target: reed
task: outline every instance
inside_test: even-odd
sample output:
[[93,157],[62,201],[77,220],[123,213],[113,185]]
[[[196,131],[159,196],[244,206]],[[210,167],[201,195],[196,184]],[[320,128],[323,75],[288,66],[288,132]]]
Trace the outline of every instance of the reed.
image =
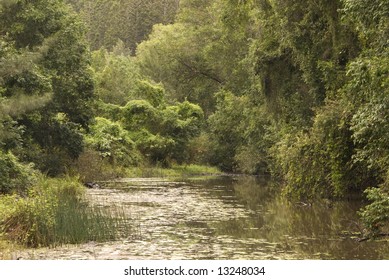
[[77,180],[73,178],[57,179],[42,178],[39,183],[29,191],[27,197],[23,198],[15,195],[2,197],[0,200],[0,222],[1,230],[6,237],[11,240],[28,247],[55,246],[63,244],[73,244],[82,243],[90,241],[96,241],[100,242],[119,238],[124,235],[128,236],[131,232],[131,225],[123,210],[119,207],[113,208],[106,208],[97,206],[93,206],[88,203],[85,197],[83,188]]

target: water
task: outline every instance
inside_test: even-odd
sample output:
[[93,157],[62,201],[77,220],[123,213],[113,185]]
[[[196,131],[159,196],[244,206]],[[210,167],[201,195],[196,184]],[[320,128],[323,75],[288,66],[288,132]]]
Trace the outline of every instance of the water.
[[360,242],[356,242],[356,233],[360,231],[356,211],[361,206],[359,201],[327,202],[318,202],[311,205],[291,203],[281,199],[277,194],[278,190],[269,186],[267,178],[241,177],[217,177],[219,178],[183,180],[173,182],[166,179],[129,179],[118,182],[104,184],[102,189],[90,190],[88,195],[95,204],[105,207],[122,207],[135,227],[123,240],[104,243],[89,243],[76,246],[67,246],[51,249],[39,249],[17,252],[22,258],[33,259],[389,259],[389,248],[387,240]]

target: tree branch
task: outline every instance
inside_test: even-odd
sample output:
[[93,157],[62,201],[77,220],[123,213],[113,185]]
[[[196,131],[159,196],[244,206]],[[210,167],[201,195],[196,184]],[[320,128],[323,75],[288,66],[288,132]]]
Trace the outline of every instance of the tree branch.
[[220,78],[213,75],[209,73],[199,69],[194,66],[191,65],[186,62],[182,59],[178,58],[176,58],[177,61],[184,66],[189,69],[193,73],[198,75],[198,74],[203,76],[216,82],[220,84],[224,84],[224,80],[223,82]]

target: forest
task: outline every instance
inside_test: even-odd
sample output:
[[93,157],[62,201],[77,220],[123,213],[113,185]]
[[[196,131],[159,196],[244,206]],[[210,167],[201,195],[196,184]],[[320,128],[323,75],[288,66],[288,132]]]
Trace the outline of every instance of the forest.
[[[54,242],[44,233],[56,224],[56,210],[64,201],[64,193],[71,200],[78,194],[82,183],[132,175],[129,170],[150,168],[211,167],[226,173],[271,176],[277,180],[278,192],[287,199],[308,203],[318,199],[341,200],[357,194],[369,201],[358,213],[364,226],[364,235],[370,238],[387,232],[389,223],[389,0],[381,0],[72,0],[0,0],[0,219],[1,237],[30,246],[46,245]],[[47,193],[52,203],[46,207],[40,198]]]

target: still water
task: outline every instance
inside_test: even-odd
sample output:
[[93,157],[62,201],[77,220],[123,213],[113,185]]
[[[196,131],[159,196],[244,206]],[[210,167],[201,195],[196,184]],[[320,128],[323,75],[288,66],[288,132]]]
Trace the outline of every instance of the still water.
[[243,177],[231,177],[227,177],[189,179],[173,181],[165,179],[128,179],[104,184],[102,189],[89,190],[88,194],[93,203],[106,207],[120,207],[133,225],[132,231],[123,239],[115,242],[99,243],[92,242],[76,246],[67,246],[51,249],[40,249],[21,252],[23,258],[38,259],[389,259],[389,245],[387,240],[358,242],[353,234],[361,230],[359,226],[356,211],[361,206],[359,201],[353,200],[338,202],[318,202],[311,205],[291,203],[281,199],[278,194],[278,190],[270,186],[267,178]]

